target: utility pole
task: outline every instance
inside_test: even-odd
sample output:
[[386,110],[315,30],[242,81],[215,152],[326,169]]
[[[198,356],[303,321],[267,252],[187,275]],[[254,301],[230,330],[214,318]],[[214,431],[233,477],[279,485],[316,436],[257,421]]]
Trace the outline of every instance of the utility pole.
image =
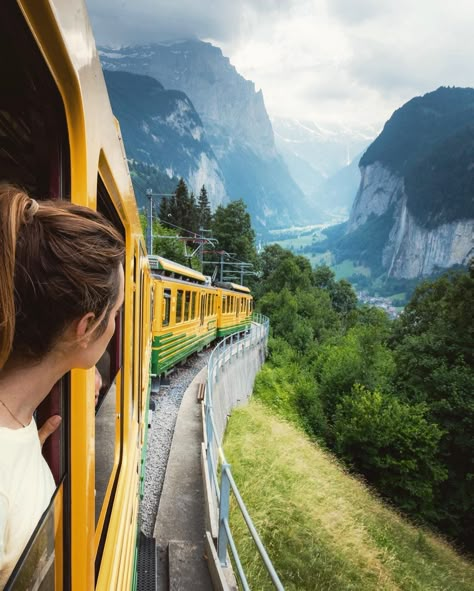
[[149,188],[146,191],[146,195],[149,201],[149,206],[147,212],[147,234],[146,241],[149,255],[153,255],[153,197],[170,197],[175,194],[153,193],[153,189]]
[[152,212],[153,203],[152,196],[153,198],[153,193],[152,189],[146,189],[146,195],[149,201],[148,213],[147,220],[147,237],[148,251],[149,255],[153,255],[153,230],[152,226],[153,222],[153,210]]

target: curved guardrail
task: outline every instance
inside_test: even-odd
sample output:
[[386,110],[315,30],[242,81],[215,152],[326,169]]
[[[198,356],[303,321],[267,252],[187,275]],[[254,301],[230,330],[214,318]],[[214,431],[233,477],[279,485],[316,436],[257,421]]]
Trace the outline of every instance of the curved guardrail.
[[242,587],[246,591],[250,590],[233,537],[229,516],[230,495],[233,494],[258,551],[276,589],[283,591],[284,588],[275,570],[254,525],[232,475],[231,468],[225,457],[221,444],[223,439],[228,418],[232,408],[246,401],[252,392],[255,376],[265,359],[269,327],[269,319],[261,314],[253,314],[250,330],[244,334],[230,335],[219,343],[210,356],[204,403],[205,438],[204,445],[206,470],[211,489],[207,493],[211,525],[211,529],[215,530],[213,537],[217,537],[217,556],[222,567],[228,567],[229,549]]

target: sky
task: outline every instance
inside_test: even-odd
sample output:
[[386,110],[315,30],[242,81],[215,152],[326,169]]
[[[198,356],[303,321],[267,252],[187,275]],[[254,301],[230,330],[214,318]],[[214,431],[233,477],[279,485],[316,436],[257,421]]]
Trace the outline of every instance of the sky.
[[241,75],[254,82],[257,90],[262,89],[269,116],[313,121],[321,125],[344,125],[351,128],[380,127],[396,109],[412,98],[443,86],[474,86],[474,2],[469,0],[150,0],[86,0],[97,44],[118,46],[198,37],[219,46]]

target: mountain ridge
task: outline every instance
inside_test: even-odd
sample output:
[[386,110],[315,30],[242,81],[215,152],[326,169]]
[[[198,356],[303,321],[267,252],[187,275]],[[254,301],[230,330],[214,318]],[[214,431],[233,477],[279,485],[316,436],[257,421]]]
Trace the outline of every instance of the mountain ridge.
[[[151,44],[144,46],[129,46],[125,49],[109,51],[105,48],[98,48],[104,70],[123,71],[149,75],[158,80],[166,88],[173,88],[185,92],[198,113],[203,125],[204,135],[211,149],[223,178],[226,195],[229,199],[244,199],[258,232],[263,234],[272,228],[285,227],[313,219],[318,222],[319,216],[316,204],[302,192],[291,176],[286,164],[276,150],[272,126],[265,108],[262,91],[256,92],[253,82],[244,79],[223,55],[220,49],[209,44],[194,40],[172,44]],[[155,165],[162,167],[161,162],[155,161]],[[175,169],[175,174],[186,175]],[[194,167],[202,170],[206,167]],[[205,181],[204,175],[199,180]]]

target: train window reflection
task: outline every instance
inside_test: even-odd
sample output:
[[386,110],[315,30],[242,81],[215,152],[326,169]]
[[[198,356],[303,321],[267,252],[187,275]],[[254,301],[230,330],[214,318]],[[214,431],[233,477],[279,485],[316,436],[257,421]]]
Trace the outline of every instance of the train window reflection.
[[98,520],[105,497],[110,477],[114,466],[115,452],[116,431],[119,427],[119,423],[117,419],[116,404],[116,378],[110,386],[106,395],[96,413],[96,434],[95,441],[96,449],[95,482],[96,490],[95,505],[96,525]]

